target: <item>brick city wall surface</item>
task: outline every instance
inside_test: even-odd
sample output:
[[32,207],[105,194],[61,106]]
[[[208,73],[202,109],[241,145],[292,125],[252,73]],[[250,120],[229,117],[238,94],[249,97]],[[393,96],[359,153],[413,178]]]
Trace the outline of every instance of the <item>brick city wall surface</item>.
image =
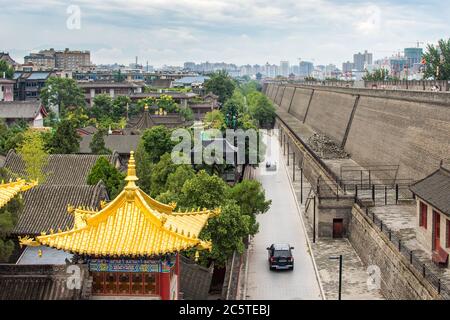
[[306,124],[307,124],[317,131],[326,135],[340,144],[343,142],[344,137],[356,99],[355,95],[344,94],[325,91],[315,91],[306,119]]
[[294,87],[286,87],[286,88],[283,95],[280,106],[283,109],[287,112],[289,110],[294,93],[295,89]]
[[310,100],[313,93],[313,89],[296,88],[291,107],[289,112],[295,117],[301,121],[304,121]]
[[431,288],[415,270],[411,269],[405,258],[396,250],[383,233],[374,228],[371,223],[360,209],[354,205],[349,226],[348,238],[359,256],[365,265],[375,265],[379,267],[381,272],[381,292],[385,298],[399,300],[424,300],[437,299],[437,292]]
[[[344,147],[354,160],[363,164],[387,164],[400,166],[398,178],[415,179],[421,179],[431,173],[438,168],[441,160],[447,158],[450,153],[450,94],[443,92],[430,92],[391,90],[381,90],[329,87],[297,86],[291,104],[290,113],[302,121],[311,97],[310,93],[314,89],[313,95],[306,118],[306,124],[318,131],[338,141],[346,141]],[[275,93],[275,103],[282,101],[286,85],[268,84],[267,89]],[[353,121],[351,116],[356,96],[360,97],[355,109]],[[347,127],[349,128],[347,137],[343,138]]]

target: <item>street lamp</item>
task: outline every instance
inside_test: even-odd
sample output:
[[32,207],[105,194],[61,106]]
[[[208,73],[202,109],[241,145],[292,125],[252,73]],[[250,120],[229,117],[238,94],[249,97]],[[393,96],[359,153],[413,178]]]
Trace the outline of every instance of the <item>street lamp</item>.
[[331,260],[339,260],[339,285],[338,300],[341,300],[342,285],[342,281],[343,263],[343,256],[341,255],[337,256],[335,256],[328,258]]

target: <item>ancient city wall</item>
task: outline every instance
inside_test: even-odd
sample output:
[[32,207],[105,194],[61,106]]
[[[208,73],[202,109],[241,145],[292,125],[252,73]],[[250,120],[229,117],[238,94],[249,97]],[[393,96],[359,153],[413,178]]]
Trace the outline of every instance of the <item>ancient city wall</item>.
[[438,297],[437,293],[414,269],[410,268],[407,260],[402,256],[385,235],[372,226],[372,222],[364,214],[358,206],[354,205],[352,212],[349,227],[348,238],[351,243],[364,264],[368,266],[372,265],[380,267],[381,283],[381,291],[384,297],[389,299],[404,300],[426,300],[435,299]]
[[317,131],[326,135],[340,144],[342,144],[354,105],[357,96],[355,95],[323,91],[315,91],[305,122],[307,124]]
[[[450,94],[441,92],[398,91],[329,87],[297,86],[290,105],[289,113],[300,120],[306,119],[305,123],[316,130],[343,144],[353,159],[363,165],[375,164],[400,165],[398,178],[413,179],[421,179],[438,168],[441,160],[449,157],[450,151]],[[291,89],[285,90],[286,85],[272,84],[272,92],[277,92],[274,103],[278,105],[277,101],[286,103],[291,95]],[[284,91],[289,95],[283,100]]]
[[437,169],[442,159],[449,157],[450,153],[450,106],[438,105],[431,103],[412,102],[399,100],[370,97],[361,97],[354,118],[345,148],[358,163],[371,163],[376,162],[390,164],[399,164],[399,178],[407,178],[420,179]]
[[287,112],[289,109],[291,105],[291,103],[295,90],[295,88],[293,87],[286,87],[281,102],[280,107]]
[[295,116],[298,120],[303,121],[304,121],[308,108],[310,101],[313,96],[313,90],[311,89],[300,88],[296,88],[290,110],[290,113]]

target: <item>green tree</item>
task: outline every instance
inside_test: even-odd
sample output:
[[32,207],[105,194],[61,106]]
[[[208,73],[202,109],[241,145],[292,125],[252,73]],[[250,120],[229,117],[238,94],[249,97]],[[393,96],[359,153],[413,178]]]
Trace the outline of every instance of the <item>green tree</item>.
[[17,149],[17,151],[23,161],[25,165],[26,179],[33,181],[38,181],[42,184],[46,179],[46,175],[44,172],[44,168],[48,162],[48,154],[45,149],[44,140],[40,132],[29,129],[23,133],[23,140],[21,144]]
[[225,128],[225,118],[223,114],[223,113],[218,110],[214,110],[205,114],[204,123],[205,123],[207,127],[220,130],[224,130]]
[[187,209],[200,207],[201,208],[214,209],[220,207],[226,199],[226,194],[228,191],[229,186],[219,177],[215,175],[210,175],[205,171],[201,169],[193,179],[188,180],[185,182],[181,191],[180,202],[180,207]]
[[87,184],[94,185],[101,181],[105,184],[106,188],[111,199],[114,199],[122,190],[124,186],[125,176],[104,157],[102,156],[97,160],[95,164],[92,168],[88,176],[87,180]]
[[180,111],[181,116],[183,117],[185,121],[190,121],[194,120],[194,114],[191,108],[187,107],[185,108],[180,108],[179,113]]
[[104,94],[100,94],[95,96],[93,102],[93,106],[91,109],[91,117],[93,117],[99,120],[106,118],[111,118],[112,108],[113,110],[113,100],[110,95]]
[[137,176],[140,178],[137,182],[138,185],[145,193],[150,194],[151,192],[151,177],[153,170],[154,165],[150,158],[149,154],[145,150],[144,143],[142,138],[139,143],[135,155]]
[[171,202],[179,202],[183,187],[186,182],[187,181],[194,178],[196,174],[193,168],[189,165],[179,165],[174,172],[170,173],[167,178],[165,190],[167,190],[159,195],[158,194],[157,200],[167,204]]
[[12,79],[14,75],[14,70],[6,61],[0,60],[0,78],[2,78],[4,74],[7,79]]
[[156,106],[157,104],[158,108],[161,108],[168,113],[173,113],[178,111],[178,107],[176,103],[174,102],[173,97],[168,95],[162,94],[159,99],[156,100]]
[[12,149],[16,149],[22,143],[23,139],[23,133],[28,129],[28,125],[26,123],[22,122],[17,123],[9,127],[5,124],[4,120],[0,119],[0,154],[6,155],[8,151]]
[[271,200],[266,200],[265,192],[260,182],[253,180],[244,180],[231,188],[230,188],[228,196],[229,198],[234,200],[240,208],[241,214],[245,215],[250,217],[250,234],[255,235],[258,231],[258,224],[256,221],[256,215],[264,213],[268,211],[272,202]]
[[386,69],[382,68],[374,70],[372,73],[371,73],[366,70],[366,73],[364,77],[363,75],[363,80],[368,81],[385,81],[390,80],[389,71]]
[[225,103],[232,95],[236,87],[235,82],[231,78],[226,71],[219,71],[210,75],[210,79],[206,81],[204,85],[207,92],[211,92],[220,97],[218,100],[220,103]]
[[253,95],[249,103],[249,111],[251,115],[258,123],[259,127],[268,127],[266,126],[272,127],[274,123],[276,115],[275,109],[273,105],[265,95],[259,93],[257,96]]
[[67,111],[85,107],[85,96],[82,90],[74,79],[54,77],[50,77],[46,82],[45,86],[41,90],[40,95],[40,99],[45,107],[49,110],[49,107],[53,105],[59,107],[60,116],[64,117]]
[[206,264],[208,260],[213,259],[216,265],[220,266],[224,266],[228,258],[232,256],[234,251],[241,253],[244,251],[245,247],[244,240],[250,233],[251,219],[249,216],[241,214],[239,206],[233,201],[225,201],[221,208],[221,214],[216,217],[212,218],[208,221],[208,225],[204,228],[200,234],[200,238],[204,240],[211,240],[212,244],[212,249],[211,253],[207,252],[202,252],[200,256],[200,263]]
[[424,78],[428,79],[431,78],[437,80],[450,80],[450,40],[440,39],[437,46],[432,45],[428,45],[427,50],[423,56],[425,63]]
[[171,130],[164,126],[156,126],[152,128],[145,131],[142,137],[144,147],[149,156],[152,163],[156,163],[160,161],[161,156],[172,151],[174,144],[171,139]]
[[117,96],[114,100],[112,104],[112,117],[115,121],[119,121],[122,118],[126,118],[127,116],[127,105],[129,110],[131,103],[131,99],[127,96]]
[[79,150],[81,138],[77,132],[75,126],[71,121],[67,120],[63,120],[58,125],[55,132],[50,140],[49,144],[49,148],[52,154],[70,154],[77,153]]
[[9,259],[14,250],[14,242],[8,239],[10,233],[14,227],[17,223],[19,214],[23,209],[23,199],[19,196],[17,196],[12,199],[4,206],[0,210],[0,262],[3,263],[10,262]]
[[99,155],[106,154],[111,154],[112,152],[105,146],[105,142],[104,138],[107,133],[106,129],[102,128],[101,128],[96,132],[95,132],[89,145],[90,148],[92,153],[95,154]]
[[167,154],[162,155],[159,162],[154,165],[152,169],[151,177],[150,181],[151,189],[150,195],[155,198],[162,193],[166,192],[166,185],[169,175],[175,171],[177,167],[172,161],[170,154],[166,153]]

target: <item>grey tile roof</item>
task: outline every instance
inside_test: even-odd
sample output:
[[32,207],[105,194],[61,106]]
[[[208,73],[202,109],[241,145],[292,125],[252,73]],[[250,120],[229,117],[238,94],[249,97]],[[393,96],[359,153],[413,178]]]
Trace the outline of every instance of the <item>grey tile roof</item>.
[[[136,151],[140,139],[140,135],[109,135],[104,137],[105,145],[109,150],[114,151],[121,155],[130,153],[130,151]],[[82,137],[80,144],[80,153],[85,154],[89,154],[92,152],[89,145],[92,140],[93,135],[87,135]]]
[[12,231],[12,235],[37,235],[43,232],[48,232],[52,228],[56,233],[59,228],[65,231],[67,227],[72,228],[74,220],[72,215],[67,212],[68,205],[77,207],[82,206],[91,207],[95,209],[99,208],[101,201],[107,199],[107,193],[106,189],[102,183],[99,183],[93,186],[85,185],[68,185],[64,186],[58,185],[40,185],[29,190],[23,193],[24,207],[19,216],[18,222]]
[[416,195],[446,215],[450,216],[450,171],[442,167],[427,177],[417,182],[410,187],[410,190]]
[[41,103],[38,101],[14,101],[12,102],[0,102],[0,118],[9,119],[34,119],[38,115],[41,110]]
[[0,267],[0,300],[76,300],[89,298],[90,292],[90,285],[88,280],[89,274],[85,266],[80,265],[81,274],[81,289],[68,290],[67,285],[67,279],[68,275],[66,271],[66,265],[25,265],[3,264]]
[[[47,175],[46,180],[40,184],[53,185],[83,185],[87,184],[87,178],[92,168],[101,156],[95,155],[84,155],[69,154],[65,155],[49,155],[48,163],[44,169],[44,171]],[[7,155],[4,166],[8,171],[12,172],[12,178],[17,178],[16,174],[24,178],[25,174],[25,165],[20,156],[13,151],[9,151]],[[118,165],[118,154],[112,154],[114,155],[105,156],[113,165]]]

